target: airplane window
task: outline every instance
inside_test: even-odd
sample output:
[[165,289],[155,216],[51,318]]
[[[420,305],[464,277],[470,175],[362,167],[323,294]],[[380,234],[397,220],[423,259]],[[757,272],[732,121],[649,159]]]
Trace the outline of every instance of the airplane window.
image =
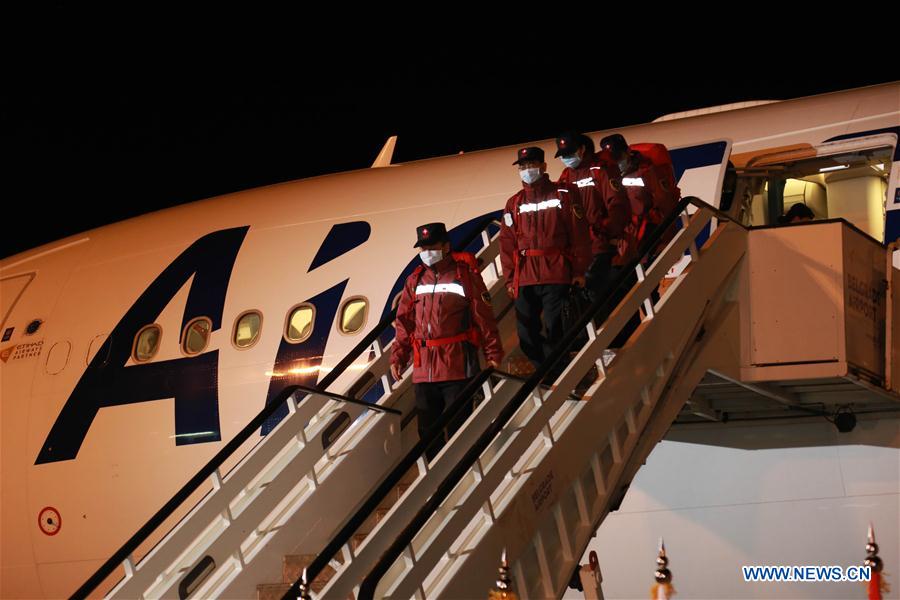
[[143,362],[151,360],[158,351],[161,337],[161,328],[156,324],[146,326],[140,330],[136,337],[133,352],[133,359],[137,362]]
[[341,311],[340,324],[340,332],[347,334],[352,334],[360,331],[366,322],[368,303],[365,298],[357,297],[349,299],[345,302]]
[[234,343],[236,347],[242,349],[251,347],[257,342],[260,334],[262,315],[258,312],[252,311],[244,314],[239,317],[236,324],[234,334]]
[[211,330],[211,320],[205,317],[201,317],[188,323],[183,336],[183,349],[186,354],[191,355],[195,355],[201,353],[207,347]]
[[294,308],[290,314],[287,327],[286,338],[291,342],[296,343],[304,341],[311,335],[313,327],[315,312],[314,306],[308,304],[304,304]]

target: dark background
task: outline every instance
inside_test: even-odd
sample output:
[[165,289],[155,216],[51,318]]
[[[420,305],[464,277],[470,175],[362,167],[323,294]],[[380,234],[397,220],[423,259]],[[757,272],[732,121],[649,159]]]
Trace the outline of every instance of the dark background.
[[750,68],[705,62],[696,48],[667,50],[664,63],[626,54],[614,60],[580,48],[556,57],[516,56],[515,48],[414,50],[394,45],[383,60],[367,60],[366,50],[343,54],[324,48],[295,50],[290,61],[199,52],[189,57],[118,62],[112,49],[93,61],[62,52],[36,70],[20,62],[14,85],[4,85],[0,112],[6,179],[1,256],[7,256],[72,234],[154,210],[230,192],[322,174],[369,167],[389,135],[399,135],[394,160],[400,162],[549,138],[564,129],[597,130],[651,121],[663,114],[747,100],[785,99],[892,81],[898,74],[871,60],[849,69]]

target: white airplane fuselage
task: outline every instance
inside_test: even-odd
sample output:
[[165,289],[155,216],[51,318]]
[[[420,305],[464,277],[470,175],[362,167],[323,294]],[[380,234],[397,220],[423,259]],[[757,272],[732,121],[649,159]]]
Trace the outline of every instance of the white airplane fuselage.
[[[0,261],[2,360],[0,364],[0,459],[2,463],[0,598],[67,596],[89,576],[281,389],[291,368],[309,385],[338,361],[389,311],[401,275],[415,260],[414,227],[439,220],[461,233],[467,224],[500,210],[521,184],[512,162],[517,147],[507,147],[314,178],[231,194],[152,213],[79,234]],[[753,157],[794,148],[815,148],[838,138],[894,135],[894,152],[881,227],[890,241],[900,235],[900,212],[896,137],[900,134],[900,83],[879,86],[615,129],[630,142],[657,142],[687,151],[715,140],[731,140],[731,162],[742,165]],[[286,320],[292,308],[307,301],[316,309],[311,337],[298,345],[285,339]],[[184,353],[182,330],[195,317],[208,317],[213,325],[208,346],[195,357]],[[368,301],[365,325],[353,335],[342,332],[337,323],[342,304],[355,296]],[[131,355],[137,330],[155,322],[162,331],[157,355],[138,364]],[[238,348],[233,341],[236,321],[249,310],[262,315],[259,338],[250,348]],[[710,172],[721,187],[722,160],[685,170],[679,185]],[[561,170],[552,139],[534,143],[544,149],[553,179]],[[57,515],[50,528],[40,515]],[[40,320],[38,331],[28,334],[27,327]],[[612,131],[592,132],[594,140]],[[702,199],[717,205],[719,196]]]

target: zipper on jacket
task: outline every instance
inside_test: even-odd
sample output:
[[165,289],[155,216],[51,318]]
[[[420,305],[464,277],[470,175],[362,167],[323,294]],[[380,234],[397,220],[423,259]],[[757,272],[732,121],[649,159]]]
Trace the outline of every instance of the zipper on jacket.
[[[431,339],[432,333],[432,322],[434,310],[435,298],[435,294],[434,290],[440,280],[439,273],[433,267],[429,267],[434,278],[432,292],[430,296],[430,305],[427,330],[428,334],[428,339]],[[429,372],[428,382],[433,382],[433,356],[434,352],[428,352]]]

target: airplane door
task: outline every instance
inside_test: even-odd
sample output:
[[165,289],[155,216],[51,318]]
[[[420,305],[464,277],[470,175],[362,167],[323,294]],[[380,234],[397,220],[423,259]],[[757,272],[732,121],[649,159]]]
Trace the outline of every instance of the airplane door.
[[35,273],[31,272],[23,274],[11,276],[6,278],[0,279],[0,319],[0,332],[5,332],[7,326],[7,322],[13,309],[26,288],[35,277]]
[[[882,129],[837,136],[815,147],[818,156],[882,149],[888,149],[890,167],[886,158],[883,163],[872,167],[877,170],[889,169],[883,209],[884,220],[883,242],[886,246],[900,238],[900,148],[897,141],[900,136],[900,126]],[[893,266],[900,269],[900,252],[893,252]]]
[[[676,180],[681,193],[681,197],[694,196],[715,207],[719,207],[721,191],[731,149],[732,141],[727,138],[689,146],[669,149],[673,164]],[[687,254],[680,262],[673,266],[667,274],[667,277],[677,277],[691,260]],[[698,248],[706,241],[717,221],[713,219],[709,227],[697,239]],[[688,210],[689,214],[696,212],[697,208],[689,205]]]

